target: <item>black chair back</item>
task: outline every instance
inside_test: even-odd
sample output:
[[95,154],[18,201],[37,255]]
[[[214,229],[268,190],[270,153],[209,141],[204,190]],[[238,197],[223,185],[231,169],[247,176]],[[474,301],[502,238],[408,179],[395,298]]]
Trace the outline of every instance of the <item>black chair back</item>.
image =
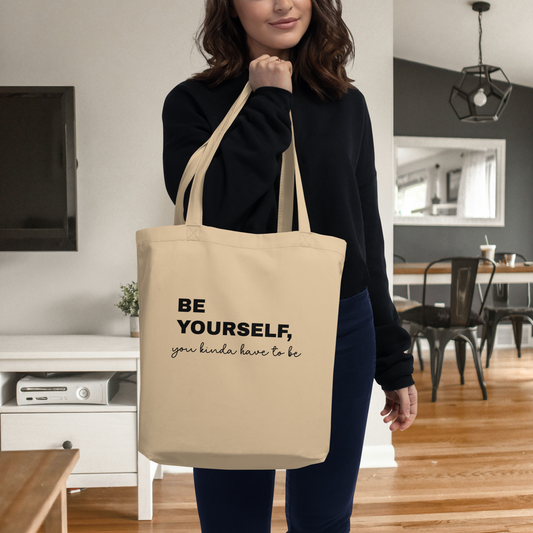
[[492,299],[494,307],[508,307],[509,303],[509,287],[507,283],[504,284],[498,283],[493,285],[492,290]]
[[454,258],[452,262],[451,296],[450,315],[450,326],[466,327],[469,322],[479,262],[478,258]]
[[[492,264],[492,272],[482,300],[480,309],[478,314],[481,315],[487,298],[496,268],[496,263],[489,259],[485,259],[478,257],[450,257],[436,260],[428,264],[425,270],[422,305],[424,310],[425,305],[427,278],[428,271],[434,265],[438,263],[451,262],[451,291],[450,314],[450,327],[467,327],[469,323],[479,263],[482,261]],[[423,326],[427,326],[423,317]]]
[[[506,283],[502,284],[498,283],[493,285],[492,290],[492,300],[494,307],[509,307],[509,285]],[[524,263],[526,259],[523,255],[513,252],[500,252],[495,254],[495,259],[496,263],[501,262],[505,260],[505,255],[515,254],[517,258],[521,259]],[[529,305],[529,289],[528,291],[528,307]]]

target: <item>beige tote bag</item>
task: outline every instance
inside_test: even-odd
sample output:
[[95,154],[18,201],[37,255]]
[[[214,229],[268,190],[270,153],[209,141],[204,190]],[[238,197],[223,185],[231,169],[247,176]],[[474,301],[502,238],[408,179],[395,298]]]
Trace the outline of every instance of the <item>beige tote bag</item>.
[[[311,233],[294,143],[283,156],[278,233],[258,235],[225,230],[202,225],[202,196],[205,173],[225,133],[244,105],[251,91],[248,84],[212,137],[192,157],[182,179],[176,205],[175,225],[139,230],[137,234],[141,359],[139,451],[156,463],[219,469],[293,469],[324,461],[329,451],[333,370],[341,279],[346,243],[338,238]],[[185,189],[194,176],[186,223],[183,219],[183,197]],[[294,183],[298,209],[298,231],[291,231]]]

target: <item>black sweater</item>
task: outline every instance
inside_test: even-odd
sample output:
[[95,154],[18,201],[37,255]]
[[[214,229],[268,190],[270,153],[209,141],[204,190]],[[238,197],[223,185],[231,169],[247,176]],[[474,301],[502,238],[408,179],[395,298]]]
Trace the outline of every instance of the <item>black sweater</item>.
[[[348,298],[368,288],[373,309],[377,349],[376,381],[387,391],[412,385],[413,358],[407,351],[410,346],[409,334],[399,326],[398,317],[390,298],[384,255],[384,246],[377,199],[377,185],[371,124],[365,100],[361,92],[353,88],[339,101],[323,102],[303,83],[295,86],[292,93],[279,88],[263,87],[254,92],[224,138],[206,174],[204,190],[204,224],[225,229],[254,233],[276,232],[277,200],[282,153],[290,146],[291,136],[289,111],[292,111],[295,133],[295,141],[312,232],[339,237],[348,242],[341,287],[341,298]],[[248,73],[211,89],[201,82],[188,80],[175,87],[166,98],[163,111],[164,139],[164,171],[167,190],[174,203],[180,179],[190,157],[212,134],[240,93],[248,79]]]

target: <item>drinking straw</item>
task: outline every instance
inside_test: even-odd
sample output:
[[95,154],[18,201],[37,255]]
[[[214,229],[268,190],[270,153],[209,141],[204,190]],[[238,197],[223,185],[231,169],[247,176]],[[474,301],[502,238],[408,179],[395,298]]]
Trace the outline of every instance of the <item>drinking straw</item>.
[[487,235],[485,235],[486,244],[489,245],[489,241],[488,240]]

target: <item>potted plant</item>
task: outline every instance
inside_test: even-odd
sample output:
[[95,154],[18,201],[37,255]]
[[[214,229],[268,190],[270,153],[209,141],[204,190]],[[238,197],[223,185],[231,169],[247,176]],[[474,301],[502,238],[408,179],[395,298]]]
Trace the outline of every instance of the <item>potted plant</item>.
[[122,296],[118,304],[114,304],[124,313],[125,316],[130,316],[130,333],[132,337],[140,337],[139,324],[138,288],[137,282],[132,282],[126,285],[120,285],[122,292]]

